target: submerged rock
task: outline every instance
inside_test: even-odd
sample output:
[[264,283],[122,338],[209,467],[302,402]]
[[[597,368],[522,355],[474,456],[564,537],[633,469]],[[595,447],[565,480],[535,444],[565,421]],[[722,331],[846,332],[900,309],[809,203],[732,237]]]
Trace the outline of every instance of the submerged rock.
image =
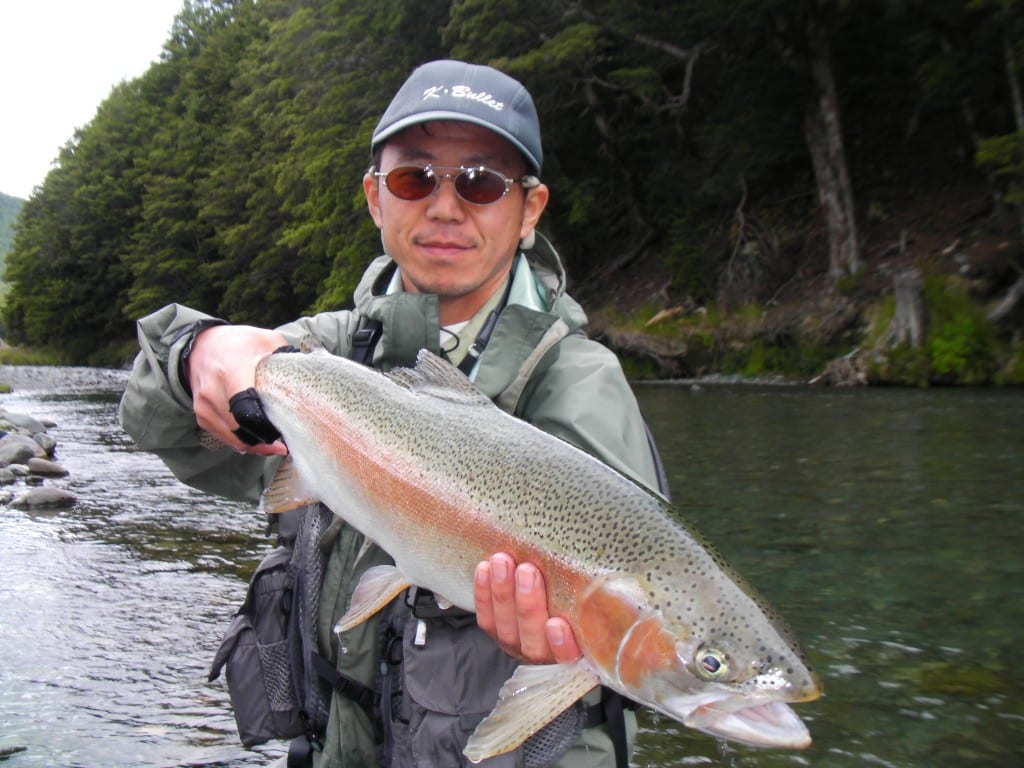
[[46,477],[63,477],[69,474],[68,470],[64,467],[56,462],[46,459],[34,457],[27,460],[27,464],[28,470],[33,474]]
[[66,508],[74,505],[77,500],[73,494],[65,490],[48,486],[33,488],[11,501],[10,506],[19,509],[43,509]]

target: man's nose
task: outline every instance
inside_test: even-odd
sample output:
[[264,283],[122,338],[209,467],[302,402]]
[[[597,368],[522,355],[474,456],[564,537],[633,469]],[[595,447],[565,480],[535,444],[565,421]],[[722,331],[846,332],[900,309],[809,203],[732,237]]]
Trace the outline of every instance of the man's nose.
[[463,202],[455,190],[454,177],[448,174],[440,176],[438,186],[431,195],[427,214],[440,218],[453,219],[461,218],[463,214]]

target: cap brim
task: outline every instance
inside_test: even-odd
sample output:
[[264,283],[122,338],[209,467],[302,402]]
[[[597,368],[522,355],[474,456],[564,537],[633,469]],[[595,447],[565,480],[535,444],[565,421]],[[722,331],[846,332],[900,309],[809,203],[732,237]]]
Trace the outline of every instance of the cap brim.
[[371,151],[374,151],[385,141],[412,126],[434,121],[453,121],[471,123],[487,129],[501,136],[507,140],[521,152],[530,164],[533,172],[539,174],[540,165],[529,149],[512,134],[492,123],[463,112],[448,110],[438,110],[426,112],[420,112],[397,121],[372,138]]

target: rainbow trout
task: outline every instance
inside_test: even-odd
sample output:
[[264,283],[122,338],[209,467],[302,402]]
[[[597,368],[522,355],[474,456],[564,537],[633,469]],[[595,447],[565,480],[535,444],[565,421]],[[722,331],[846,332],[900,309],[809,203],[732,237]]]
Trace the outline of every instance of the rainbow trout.
[[496,552],[507,552],[518,562],[533,562],[545,576],[550,614],[566,618],[584,655],[572,664],[521,665],[503,688],[494,709],[471,736],[464,753],[473,762],[513,749],[600,683],[698,730],[754,746],[804,748],[811,742],[807,728],[786,703],[813,700],[821,694],[820,683],[798,643],[779,617],[698,534],[681,522],[665,500],[577,448],[501,411],[454,367],[427,351],[420,352],[416,367],[383,373],[319,350],[311,354],[281,353],[267,356],[257,366],[255,386],[269,419],[281,433],[291,456],[263,502],[270,512],[287,504],[320,500],[391,555],[396,565],[371,567],[362,577],[337,631],[357,626],[411,585],[422,586],[465,610],[474,610],[473,579],[476,563]]

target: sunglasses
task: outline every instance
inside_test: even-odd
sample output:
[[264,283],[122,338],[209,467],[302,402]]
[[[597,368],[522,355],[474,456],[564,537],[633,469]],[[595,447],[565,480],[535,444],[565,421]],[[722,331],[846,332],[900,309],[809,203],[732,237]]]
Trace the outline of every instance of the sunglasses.
[[443,179],[452,179],[457,195],[463,200],[474,205],[488,205],[496,202],[506,195],[513,184],[518,183],[525,189],[539,186],[541,182],[537,177],[527,175],[517,179],[509,179],[496,170],[481,166],[471,168],[435,166],[429,164],[425,166],[399,166],[387,172],[374,171],[374,176],[382,178],[387,189],[398,198],[408,201],[414,201],[424,199],[435,192]]

